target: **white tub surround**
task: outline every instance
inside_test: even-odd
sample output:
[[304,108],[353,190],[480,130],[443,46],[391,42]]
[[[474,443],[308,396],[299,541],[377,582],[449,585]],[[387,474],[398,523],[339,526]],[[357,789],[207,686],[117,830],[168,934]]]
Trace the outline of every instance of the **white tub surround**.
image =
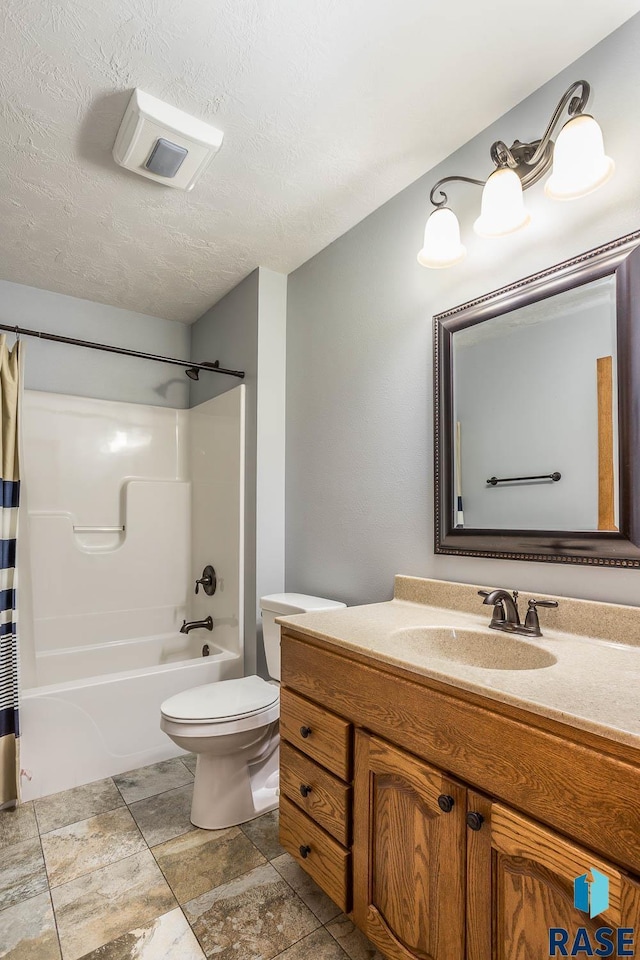
[[[186,614],[189,591],[191,490],[188,466],[188,411],[28,391],[24,394],[23,439],[36,660],[40,652],[176,632]],[[26,676],[23,682],[26,687],[39,685],[47,680]]]
[[189,481],[124,480],[120,491],[122,524],[79,527],[73,515],[29,513],[36,638],[40,650],[52,650],[77,645],[84,646],[91,637],[90,620],[101,634],[115,639],[121,638],[123,630],[131,636],[147,633],[150,613],[157,615],[166,630],[177,630],[187,613],[190,542],[188,531],[190,525],[191,491]]
[[[212,615],[214,619],[214,642],[226,649],[242,652],[244,629],[244,565],[245,492],[244,477],[245,426],[245,386],[241,386],[200,404],[188,412],[189,435],[188,450],[188,467],[191,484],[190,574],[188,591],[189,619],[196,620]],[[201,589],[195,595],[194,585],[208,563],[216,569],[217,587],[214,596],[210,597]]]
[[[243,675],[244,385],[188,411],[33,392],[26,392],[23,437],[28,513],[23,531],[24,555],[29,561],[21,603],[23,655],[22,736],[23,796],[27,800],[179,754],[179,749],[159,730],[159,706],[166,698],[194,686]],[[219,582],[214,597],[194,593],[195,581],[206,564],[214,565]],[[213,618],[213,629],[179,633],[183,620]]]

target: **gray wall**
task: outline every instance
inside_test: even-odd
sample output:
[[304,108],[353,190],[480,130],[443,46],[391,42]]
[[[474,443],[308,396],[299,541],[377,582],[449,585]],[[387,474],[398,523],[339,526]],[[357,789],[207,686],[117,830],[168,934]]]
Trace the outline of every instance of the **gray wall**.
[[247,400],[252,393],[255,408],[258,348],[258,288],[259,272],[257,268],[191,326],[191,360],[196,361],[219,361],[221,366],[245,371],[244,382],[226,375],[201,373],[199,381],[191,381],[190,406],[194,406],[225,392],[242,382],[247,385]]
[[256,602],[255,615],[257,623],[257,672],[264,676],[268,675],[262,642],[262,624],[259,607],[259,597],[284,591],[285,581],[285,479],[286,471],[285,448],[286,412],[286,322],[287,276],[261,267],[259,273],[258,350],[256,468]]
[[248,674],[256,671],[256,615],[255,608],[256,586],[256,465],[257,398],[258,342],[258,305],[259,271],[255,270],[191,326],[191,358],[195,361],[219,361],[222,367],[245,370],[244,382],[224,375],[201,373],[200,380],[191,384],[190,406],[194,406],[222,393],[242,382],[246,384],[245,458],[245,565],[244,589],[245,647],[245,669]]
[[[284,536],[286,318],[287,277],[264,268],[259,268],[237,286],[192,326],[191,356],[193,360],[219,360],[222,366],[245,370],[246,399],[245,472],[245,672],[266,674],[258,600],[264,594],[282,592],[284,588]],[[191,407],[232,388],[240,381],[223,375],[202,374],[200,380],[191,385]]]
[[[598,449],[597,358],[616,355],[615,328],[615,279],[607,278],[612,294],[605,295],[601,281],[588,285],[596,302],[589,303],[580,287],[580,300],[573,305],[573,291],[566,291],[552,300],[515,312],[530,321],[514,325],[512,313],[454,333],[454,418],[461,423],[462,489],[465,527],[550,530],[598,530]],[[560,471],[561,481],[488,485],[487,477],[532,476]],[[474,339],[481,329],[482,340]]]
[[[25,337],[26,349],[25,384],[27,389],[180,408],[188,407],[189,382],[180,368]],[[175,322],[23,285],[0,280],[0,322],[52,333],[181,358],[189,358],[190,331],[188,326]]]
[[[433,556],[432,377],[432,315],[640,227],[640,182],[637,159],[640,149],[640,127],[629,112],[627,93],[640,84],[640,16],[635,17],[552,81],[291,275],[288,290],[287,370],[287,589],[315,593],[355,603],[389,598],[396,572],[630,603],[640,603],[640,572]],[[608,153],[617,160],[614,180],[590,197],[561,205],[545,198],[542,183],[528,190],[525,198],[533,219],[529,229],[499,241],[481,240],[471,230],[481,202],[479,188],[463,184],[450,186],[450,200],[460,219],[468,252],[467,261],[449,270],[427,271],[416,263],[428,209],[428,192],[436,178],[455,173],[478,177],[490,173],[489,146],[494,139],[534,138],[542,132],[557,100],[573,79],[589,79],[594,91],[590,107],[603,128]]]

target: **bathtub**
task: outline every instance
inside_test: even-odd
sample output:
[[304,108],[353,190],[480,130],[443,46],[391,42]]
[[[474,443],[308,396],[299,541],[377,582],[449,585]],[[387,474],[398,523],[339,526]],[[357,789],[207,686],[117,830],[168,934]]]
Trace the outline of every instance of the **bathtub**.
[[[37,653],[35,666],[38,685],[22,691],[20,753],[22,798],[26,801],[176,756],[182,753],[160,729],[160,704],[170,696],[194,686],[242,676],[242,661],[239,655],[217,647],[206,630],[196,630],[187,635],[176,633]],[[210,656],[202,656],[203,644],[209,644]],[[119,672],[109,672],[115,662]]]

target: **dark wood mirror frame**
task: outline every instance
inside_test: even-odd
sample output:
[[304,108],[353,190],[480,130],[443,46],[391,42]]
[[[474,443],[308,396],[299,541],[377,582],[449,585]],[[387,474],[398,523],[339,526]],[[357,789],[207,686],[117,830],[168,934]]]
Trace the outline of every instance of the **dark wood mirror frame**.
[[[434,321],[434,419],[435,553],[439,554],[636,568],[640,563],[640,230],[619,239],[435,316]],[[615,275],[618,374],[619,518],[619,531],[511,530],[460,528],[454,527],[454,453],[452,339],[456,331],[592,281]]]

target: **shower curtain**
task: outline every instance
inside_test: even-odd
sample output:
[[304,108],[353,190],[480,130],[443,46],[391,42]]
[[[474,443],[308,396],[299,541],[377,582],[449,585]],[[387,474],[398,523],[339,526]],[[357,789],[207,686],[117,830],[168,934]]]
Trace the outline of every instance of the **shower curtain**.
[[4,335],[0,335],[0,491],[1,495],[0,510],[0,807],[14,805],[19,798],[18,753],[19,724],[18,707],[18,653],[16,587],[16,542],[20,485],[19,476],[19,442],[18,423],[20,388],[20,361],[21,345],[19,340],[10,351]]

